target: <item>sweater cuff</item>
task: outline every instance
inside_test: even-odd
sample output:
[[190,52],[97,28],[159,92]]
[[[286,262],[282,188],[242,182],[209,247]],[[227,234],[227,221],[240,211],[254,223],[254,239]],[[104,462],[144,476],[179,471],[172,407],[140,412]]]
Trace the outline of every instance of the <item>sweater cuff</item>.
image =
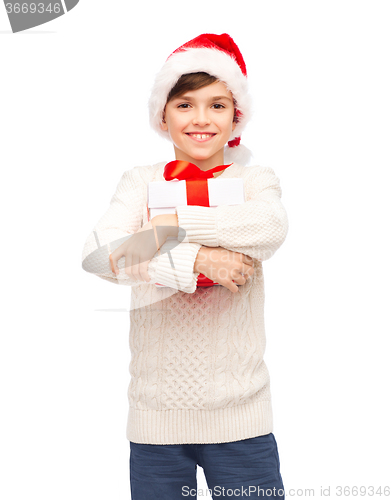
[[197,284],[198,272],[193,272],[195,262],[198,252],[202,245],[197,243],[189,243],[185,242],[179,243],[177,238],[168,238],[164,244],[160,247],[160,254],[158,258],[151,261],[148,267],[148,271],[154,282],[187,293],[192,293],[196,290]]
[[[207,207],[192,205],[185,205],[181,206],[177,206],[176,211],[178,218],[179,227],[186,231],[186,241],[198,243],[205,246],[214,247],[218,246],[216,217],[217,213],[215,207]],[[183,239],[183,232],[179,231],[178,239]]]

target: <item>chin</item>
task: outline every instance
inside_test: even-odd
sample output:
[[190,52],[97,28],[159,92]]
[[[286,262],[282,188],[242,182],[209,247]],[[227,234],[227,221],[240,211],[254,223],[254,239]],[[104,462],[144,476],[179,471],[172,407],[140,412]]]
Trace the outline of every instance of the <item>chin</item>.
[[194,158],[193,159],[201,161],[204,160],[208,160],[212,156],[214,155],[195,155],[190,157]]
[[200,152],[192,152],[188,155],[195,159],[200,160],[207,160],[213,156],[214,156],[215,153],[213,152],[202,152],[198,151]]

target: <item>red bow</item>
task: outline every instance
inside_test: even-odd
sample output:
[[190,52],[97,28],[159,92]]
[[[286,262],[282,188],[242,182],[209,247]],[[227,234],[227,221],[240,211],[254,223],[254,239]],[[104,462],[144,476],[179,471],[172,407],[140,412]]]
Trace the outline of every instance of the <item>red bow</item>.
[[[168,181],[175,179],[182,180],[186,180],[187,205],[196,205],[209,207],[208,178],[214,178],[213,173],[223,170],[233,164],[225,165],[221,165],[208,170],[204,171],[192,163],[186,161],[176,160],[167,163],[164,169],[163,176]],[[197,282],[197,286],[200,287],[212,286],[214,282],[202,274],[199,274]]]
[[214,178],[213,173],[224,170],[231,165],[221,165],[208,170],[204,171],[192,163],[186,161],[176,160],[166,164],[163,174],[165,180],[169,181],[175,179],[182,180],[186,180],[187,204],[192,205],[204,206],[209,207],[208,178]]

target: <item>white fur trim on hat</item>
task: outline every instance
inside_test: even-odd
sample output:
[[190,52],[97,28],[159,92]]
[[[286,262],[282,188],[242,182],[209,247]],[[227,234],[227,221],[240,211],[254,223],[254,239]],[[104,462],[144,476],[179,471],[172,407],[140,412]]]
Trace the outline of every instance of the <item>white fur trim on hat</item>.
[[168,131],[164,131],[160,128],[168,95],[180,77],[184,74],[199,72],[204,72],[214,76],[226,84],[227,88],[231,91],[236,102],[236,107],[241,114],[234,130],[228,140],[232,140],[236,137],[240,136],[251,116],[251,100],[249,95],[247,78],[242,72],[236,60],[222,50],[211,48],[190,48],[173,53],[168,59],[157,75],[154,83],[149,101],[149,115],[151,127],[163,137],[169,139]]
[[241,165],[247,165],[250,161],[252,157],[252,152],[246,147],[242,144],[234,147],[230,147],[226,145],[224,148],[224,164],[237,163]]

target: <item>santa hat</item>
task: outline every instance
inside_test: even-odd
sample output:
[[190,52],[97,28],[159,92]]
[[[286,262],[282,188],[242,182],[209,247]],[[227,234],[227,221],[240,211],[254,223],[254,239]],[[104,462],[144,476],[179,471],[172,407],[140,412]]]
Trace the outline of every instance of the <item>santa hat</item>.
[[239,162],[245,165],[250,159],[251,153],[245,146],[240,145],[241,135],[251,115],[251,101],[248,91],[248,87],[246,66],[239,48],[227,33],[219,35],[215,34],[202,34],[179,47],[168,58],[156,77],[149,101],[150,124],[161,136],[169,139],[168,131],[162,130],[160,126],[163,118],[163,113],[169,93],[183,74],[205,72],[224,82],[233,95],[238,121],[234,130],[224,151],[225,163]]

